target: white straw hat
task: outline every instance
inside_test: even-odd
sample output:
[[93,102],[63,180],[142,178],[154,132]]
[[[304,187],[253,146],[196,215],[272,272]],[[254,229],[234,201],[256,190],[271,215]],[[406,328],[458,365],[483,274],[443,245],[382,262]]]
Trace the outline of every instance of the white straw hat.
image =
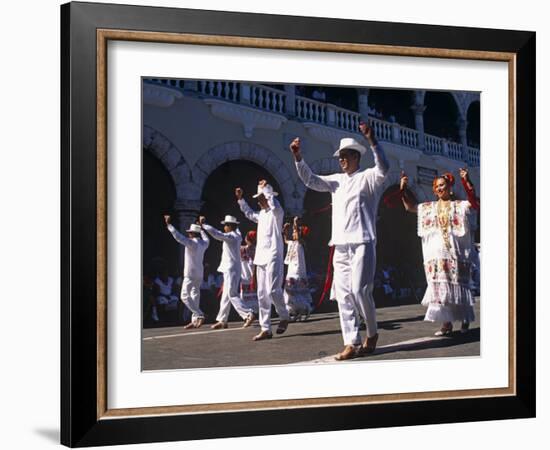
[[188,232],[199,233],[201,232],[201,228],[200,225],[195,224],[191,224],[188,230],[185,231]]
[[345,138],[341,139],[340,144],[338,149],[333,155],[334,157],[338,157],[341,150],[347,149],[351,149],[357,151],[362,155],[366,153],[366,147],[362,145],[353,138]]
[[276,196],[279,194],[276,192],[274,192],[272,186],[268,184],[267,184],[262,187],[259,184],[257,190],[257,194],[253,195],[253,198],[256,198],[263,194],[266,197],[271,197]]
[[226,215],[224,221],[221,221],[221,224],[239,224],[239,223],[235,217],[230,215]]

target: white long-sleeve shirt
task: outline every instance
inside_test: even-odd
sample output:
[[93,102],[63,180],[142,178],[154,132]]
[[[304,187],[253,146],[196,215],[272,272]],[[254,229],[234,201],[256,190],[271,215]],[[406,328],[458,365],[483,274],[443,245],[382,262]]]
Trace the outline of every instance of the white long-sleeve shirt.
[[254,265],[265,265],[272,261],[279,259],[282,261],[284,250],[283,244],[282,229],[284,216],[284,212],[279,202],[274,197],[268,197],[268,208],[257,211],[252,210],[244,199],[237,200],[243,214],[250,220],[258,224],[257,231],[256,252],[254,260]]
[[363,243],[376,240],[376,219],[378,202],[382,193],[382,187],[388,168],[382,149],[378,145],[376,149],[372,148],[375,158],[375,166],[362,171],[358,170],[352,174],[340,173],[324,176],[315,175],[303,159],[295,164],[300,178],[308,188],[321,192],[330,192],[332,196],[332,228],[331,245],[340,245],[358,243]]
[[242,239],[242,235],[238,229],[227,233],[222,232],[207,224],[202,224],[203,228],[215,239],[222,242],[222,255],[219,267],[216,270],[223,273],[230,271],[237,270],[240,274],[241,266],[240,246]]
[[204,254],[209,245],[209,239],[205,232],[201,230],[201,238],[189,238],[177,231],[175,227],[170,224],[167,227],[170,232],[176,241],[185,247],[184,260],[184,277],[199,279],[203,279],[203,264]]

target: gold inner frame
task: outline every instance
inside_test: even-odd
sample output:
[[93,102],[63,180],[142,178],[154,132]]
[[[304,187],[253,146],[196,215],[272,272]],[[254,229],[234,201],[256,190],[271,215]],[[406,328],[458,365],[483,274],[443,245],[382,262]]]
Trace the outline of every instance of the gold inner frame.
[[[151,32],[103,29],[97,29],[97,275],[97,420],[127,417],[226,412],[279,409],[305,408],[434,400],[507,396],[516,395],[516,231],[516,133],[516,53],[393,46],[334,42],[304,41],[227,36]],[[509,231],[508,236],[509,258],[509,331],[508,352],[509,358],[508,387],[502,388],[438,391],[429,392],[297,399],[187,405],[117,409],[108,409],[107,400],[107,239],[107,83],[107,44],[109,40],[170,43],[276,49],[354,53],[417,57],[430,57],[508,62],[509,84]]]

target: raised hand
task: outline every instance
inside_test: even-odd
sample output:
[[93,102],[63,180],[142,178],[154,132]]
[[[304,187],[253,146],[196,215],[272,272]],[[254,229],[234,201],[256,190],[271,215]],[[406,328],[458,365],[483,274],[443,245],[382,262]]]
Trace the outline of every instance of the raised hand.
[[469,177],[468,170],[464,168],[460,168],[459,171],[460,177],[466,181],[469,181]]
[[169,215],[164,215],[163,218],[164,216],[164,220],[167,226],[168,225],[171,223],[171,216]]
[[206,220],[205,216],[199,216],[199,219],[198,220],[200,225],[202,226],[206,221]]
[[376,141],[373,128],[371,128],[368,124],[364,122],[360,122],[359,127],[360,131],[369,142],[372,146],[373,145],[377,142]]
[[301,160],[301,156],[300,147],[301,146],[300,139],[301,138],[297,137],[291,142],[290,147],[290,149],[296,161],[300,161]]
[[400,186],[400,190],[404,190],[407,186],[409,181],[408,175],[407,177],[404,171],[401,171]]
[[235,190],[235,195],[237,199],[238,200],[242,199],[243,195],[243,191],[242,188],[238,187]]

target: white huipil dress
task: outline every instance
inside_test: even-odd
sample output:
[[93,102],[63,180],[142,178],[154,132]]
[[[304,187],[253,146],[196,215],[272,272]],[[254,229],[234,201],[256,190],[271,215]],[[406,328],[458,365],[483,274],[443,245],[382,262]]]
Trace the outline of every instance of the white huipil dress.
[[471,292],[471,267],[470,254],[472,246],[468,215],[470,210],[470,203],[466,201],[450,201],[447,224],[448,246],[445,241],[444,232],[439,220],[437,202],[427,202],[418,205],[418,234],[422,240],[423,257],[427,288],[421,304],[428,308],[424,320],[435,322],[446,322],[461,321],[472,322],[475,318],[474,307],[475,300]]
[[287,243],[287,254],[284,262],[288,267],[285,283],[284,296],[286,306],[291,316],[295,316],[303,314],[307,315],[311,312],[312,306],[311,294],[309,290],[307,279],[307,274],[305,257],[303,245],[299,240],[289,240]]

